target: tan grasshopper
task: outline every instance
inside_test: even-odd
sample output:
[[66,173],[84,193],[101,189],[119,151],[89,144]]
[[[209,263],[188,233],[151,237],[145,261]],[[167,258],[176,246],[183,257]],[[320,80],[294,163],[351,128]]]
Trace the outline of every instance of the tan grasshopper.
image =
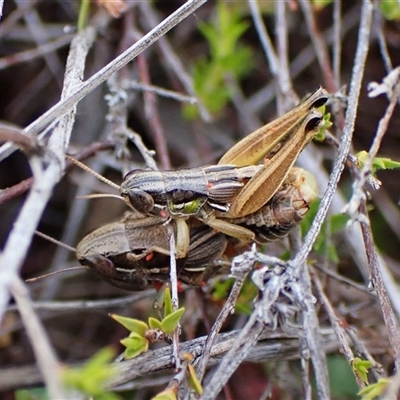
[[[168,231],[165,225],[166,219],[161,217],[153,216],[141,218],[127,211],[120,221],[102,226],[86,236],[78,243],[76,250],[77,259],[81,264],[90,268],[100,277],[112,285],[126,290],[137,291],[151,287],[151,283],[168,281],[170,276],[170,256]],[[177,271],[178,279],[184,283],[197,286],[208,280],[210,276],[229,272],[229,264],[218,262],[225,250],[227,243],[225,235],[214,231],[209,226],[196,224],[198,225],[189,229],[190,244],[186,257],[177,261]]]
[[[224,155],[216,166],[174,171],[151,171],[135,170],[126,175],[120,187],[120,192],[127,204],[145,214],[168,216],[177,221],[177,258],[185,258],[189,244],[188,228],[185,221],[188,217],[193,216],[220,232],[238,239],[242,242],[254,241],[255,235],[250,229],[231,222],[237,218],[244,217],[257,211],[269,200],[280,187],[301,151],[322,127],[323,115],[316,109],[327,102],[327,92],[320,88],[300,103],[296,108],[254,132],[239,142]],[[265,157],[264,165],[253,165]]]

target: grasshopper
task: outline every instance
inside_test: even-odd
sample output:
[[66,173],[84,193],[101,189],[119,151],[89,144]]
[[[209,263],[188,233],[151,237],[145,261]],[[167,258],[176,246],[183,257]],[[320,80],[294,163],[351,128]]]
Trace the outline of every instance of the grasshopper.
[[[169,273],[170,257],[168,231],[165,225],[166,219],[155,216],[139,218],[128,211],[120,221],[102,226],[86,236],[77,244],[76,253],[77,259],[81,264],[90,268],[99,276],[112,285],[127,290],[137,291],[148,288],[152,282],[169,280]],[[190,285],[200,285],[217,273],[224,273],[228,271],[228,267],[214,261],[220,258],[225,251],[227,240],[223,234],[215,232],[209,226],[201,225],[190,229],[190,243],[187,257],[177,260],[177,272],[179,280]]]
[[177,258],[185,258],[189,244],[188,240],[189,236],[188,229],[185,219],[191,216],[196,216],[199,220],[224,233],[229,232],[234,236],[242,238],[247,242],[254,239],[254,234],[249,230],[221,220],[212,219],[214,209],[226,214],[229,209],[229,205],[252,177],[264,167],[260,166],[248,166],[237,168],[232,165],[215,165],[211,166],[173,171],[135,170],[127,174],[120,187],[120,192],[126,203],[139,212],[146,215],[155,215],[168,216],[175,220],[177,225]]
[[[84,237],[76,248],[76,255],[81,264],[90,268],[103,279],[114,286],[127,290],[142,290],[150,286],[153,281],[168,281],[170,257],[168,233],[165,224],[169,218],[160,216],[140,217],[128,211],[120,221],[103,226]],[[269,202],[254,214],[228,221],[243,226],[254,233],[257,242],[262,243],[283,237],[302,220],[317,193],[315,180],[311,174],[301,168],[292,168],[280,189],[274,195]],[[229,272],[229,263],[223,262],[223,255],[228,242],[235,244],[235,239],[215,231],[193,218],[188,221],[190,228],[190,245],[186,257],[177,260],[177,270],[179,281],[194,286],[201,285],[213,276]]]
[[[254,132],[235,145],[222,157],[217,166],[173,171],[152,171],[134,170],[126,175],[120,187],[120,192],[127,204],[145,214],[168,216],[177,221],[177,258],[184,258],[189,245],[188,227],[185,221],[189,216],[194,216],[204,223],[225,234],[236,238],[245,243],[254,240],[255,234],[251,230],[230,221],[254,213],[262,208],[282,185],[290,169],[301,151],[316,134],[322,126],[322,115],[316,108],[322,106],[327,100],[327,92],[321,87],[291,111]],[[265,165],[253,165],[265,157]]]

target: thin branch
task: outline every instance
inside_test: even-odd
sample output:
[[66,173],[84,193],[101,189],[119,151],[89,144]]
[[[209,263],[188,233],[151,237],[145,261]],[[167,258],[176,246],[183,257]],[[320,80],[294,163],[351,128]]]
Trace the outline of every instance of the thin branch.
[[[177,271],[176,258],[176,248],[175,233],[172,224],[168,222],[167,226],[166,226],[169,238],[170,254],[170,272],[171,294],[172,309],[175,311],[179,308],[178,287]],[[173,341],[172,345],[175,365],[176,369],[180,368],[181,362],[179,355],[179,333],[180,329],[179,324],[175,329],[173,333]]]
[[[0,282],[0,320],[2,319],[9,297],[9,289],[11,284],[16,277],[28,250],[33,235],[35,231],[45,206],[52,193],[53,188],[62,176],[64,164],[64,155],[75,117],[75,108],[69,114],[65,115],[63,119],[59,121],[49,141],[48,152],[52,155],[49,159],[49,165],[40,175],[36,174],[31,190],[9,236],[1,257]],[[67,62],[63,92],[63,96],[67,96],[68,92],[72,91],[78,82],[82,79],[86,55],[94,39],[94,33],[93,29],[86,29],[72,41],[70,53]]]
[[[192,78],[186,71],[184,65],[173,49],[168,40],[164,36],[158,43],[159,48],[168,66],[174,71],[177,78],[181,81],[187,92],[191,97],[196,97],[196,92],[195,92]],[[147,24],[147,26],[155,26],[158,22],[158,18],[150,3],[145,1],[138,3],[143,13],[146,17],[143,22]],[[196,104],[200,115],[205,122],[211,122],[211,117],[207,110],[198,98]],[[208,0],[201,0],[201,4]]]
[[[322,285],[317,275],[313,274],[312,278],[319,297],[321,303],[325,309],[328,315],[331,325],[335,332],[340,347],[340,351],[344,354],[351,368],[354,360],[354,356],[347,338],[345,329],[342,326],[342,322],[337,313],[333,308],[329,300],[325,294],[323,290]],[[361,391],[366,385],[359,375],[352,369],[354,375],[358,386]]]
[[341,4],[341,0],[334,0],[333,11],[333,19],[334,23],[333,32],[333,71],[334,81],[336,88],[340,88],[340,81],[341,73],[340,69],[341,65],[341,56],[342,48],[341,37],[342,27]]
[[[308,359],[309,354],[313,365],[315,377],[317,394],[319,399],[330,399],[330,390],[328,376],[328,366],[325,352],[323,350],[322,338],[320,332],[320,326],[315,305],[315,299],[313,295],[309,270],[305,264],[299,268],[289,263],[287,270],[288,274],[291,275],[286,286],[291,283],[290,287],[295,299],[302,307],[301,311],[303,316],[302,327],[305,333],[305,337],[300,338],[301,347],[304,360],[303,365],[307,368],[303,372],[303,383],[307,383],[309,378],[308,375],[309,363],[304,362]],[[290,244],[294,253],[299,253],[301,246],[301,240],[300,231],[297,227],[289,236]],[[298,279],[299,284],[296,284]]]
[[[390,98],[390,102],[384,115],[379,122],[377,132],[374,138],[366,159],[357,179],[353,183],[353,193],[349,202],[344,211],[350,215],[352,222],[358,220],[364,216],[358,212],[360,203],[365,201],[366,197],[364,190],[365,183],[371,174],[373,162],[379,150],[382,139],[387,130],[392,115],[400,97],[400,66],[394,70],[384,79],[384,83],[379,85],[375,83],[370,85],[373,90],[370,94],[370,98],[373,91],[378,92],[385,90]],[[361,222],[366,222],[365,218],[361,220]]]
[[[115,299],[95,300],[91,301],[87,300],[67,301],[40,301],[32,302],[32,308],[39,311],[53,311],[58,313],[61,311],[71,311],[76,312],[94,309],[121,307],[127,306],[144,299],[154,297],[155,293],[155,289],[151,289],[132,295]],[[17,310],[17,306],[13,305],[7,306],[7,311],[13,311]]]
[[[157,99],[154,93],[145,90],[144,95],[144,105],[146,118],[149,122],[154,139],[157,153],[160,161],[161,167],[163,170],[167,170],[171,169],[171,161],[168,152],[168,148],[164,130],[160,118],[157,106]],[[139,75],[142,82],[148,85],[151,84],[148,64],[145,56],[142,54],[138,56],[137,61]]]
[[37,48],[13,54],[10,56],[0,57],[0,70],[3,70],[9,67],[16,65],[20,63],[32,61],[34,59],[45,55],[65,46],[70,43],[74,35],[70,34],[68,35],[62,36],[50,42],[45,43],[38,46]]
[[258,2],[250,0],[248,0],[249,7],[250,9],[254,24],[256,29],[267,60],[269,63],[270,70],[273,76],[277,76],[280,67],[278,58],[273,48],[272,42],[269,37],[264,24],[262,20],[262,17],[258,6]]
[[375,0],[374,3],[375,9],[378,10],[374,13],[375,25],[375,30],[377,33],[378,41],[380,49],[381,55],[385,65],[386,71],[388,74],[393,68],[392,62],[391,60],[386,41],[383,29],[384,29],[384,20],[382,14],[378,12],[379,8],[379,2]]
[[[200,382],[203,378],[208,361],[211,353],[211,349],[223,324],[228,316],[233,311],[238,297],[241,289],[244,283],[246,277],[249,271],[242,271],[235,275],[236,279],[234,286],[233,286],[228,298],[225,302],[223,307],[214,323],[214,324],[208,336],[202,352],[201,356],[197,362],[196,374]],[[236,258],[235,260],[241,262],[241,261]]]
[[345,124],[342,139],[339,148],[339,153],[335,161],[328,186],[321,201],[319,208],[313,223],[305,239],[302,248],[293,261],[294,265],[304,265],[305,261],[320,230],[333,198],[335,192],[349,152],[357,114],[359,97],[368,49],[369,37],[371,26],[373,8],[370,0],[364,0],[362,9],[358,41],[350,88],[349,101],[350,106],[347,108]]
[[50,344],[49,339],[45,331],[33,309],[28,290],[19,277],[15,277],[11,283],[10,290],[18,306],[19,311],[31,343],[36,359],[45,382],[49,397],[55,399],[68,398],[62,387],[61,373],[62,369]]
[[329,92],[335,92],[338,88],[335,87],[334,76],[331,68],[328,49],[318,28],[315,20],[314,13],[312,6],[309,0],[300,0],[299,3],[302,8],[305,19],[307,24],[311,39],[314,45],[315,49],[315,53],[319,62],[324,78],[325,84]]
[[[388,333],[389,340],[394,354],[394,362],[397,370],[400,370],[400,332],[397,319],[394,313],[385,285],[382,275],[379,260],[372,233],[369,224],[362,223],[361,226],[371,274],[371,280],[377,293],[380,303],[384,320]],[[367,211],[365,202],[360,203],[360,211],[367,217]]]
[[161,97],[163,97],[175,100],[179,102],[193,104],[197,104],[197,98],[192,96],[188,96],[177,92],[165,89],[164,88],[152,85],[149,85],[133,81],[131,81],[126,84],[131,88],[135,90],[146,91],[154,93]]

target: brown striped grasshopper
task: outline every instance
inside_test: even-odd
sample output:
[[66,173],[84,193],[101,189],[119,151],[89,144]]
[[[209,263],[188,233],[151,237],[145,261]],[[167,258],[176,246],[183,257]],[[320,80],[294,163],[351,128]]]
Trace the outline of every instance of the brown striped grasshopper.
[[[170,276],[170,258],[168,230],[165,225],[166,219],[161,217],[153,216],[143,218],[128,212],[120,221],[102,226],[86,236],[77,244],[76,255],[81,264],[90,268],[99,276],[114,286],[127,290],[137,291],[151,287],[151,284],[157,281],[168,281]],[[225,250],[227,243],[226,237],[207,226],[198,224],[189,230],[190,243],[186,257],[177,260],[177,271],[178,279],[184,283],[197,286],[208,280],[210,276],[220,273],[225,273],[229,271],[229,264],[218,262]]]
[[[235,219],[257,212],[267,203],[281,186],[301,151],[317,133],[323,124],[323,115],[316,109],[327,102],[327,92],[320,88],[292,110],[249,135],[235,145],[222,157],[217,166],[175,171],[151,171],[135,170],[126,175],[120,187],[120,193],[128,205],[147,215],[161,215],[176,220],[177,228],[177,258],[184,258],[189,248],[189,240],[188,227],[185,220],[192,216],[222,233],[236,238],[243,242],[254,240],[256,234],[248,228],[234,223]],[[259,161],[265,157],[264,165],[254,165]]]
[[[128,211],[120,221],[103,226],[84,237],[77,246],[76,253],[79,262],[93,270],[100,277],[114,286],[127,290],[137,291],[145,289],[158,281],[169,281],[170,271],[170,256],[168,230],[164,223],[168,221],[167,217],[154,216],[140,217]],[[281,187],[263,207],[255,213],[248,216],[230,220],[231,223],[240,225],[253,232],[257,242],[264,243],[287,235],[302,219],[308,210],[310,204],[316,197],[316,182],[311,174],[301,168],[292,168]],[[229,272],[230,264],[222,258],[228,242],[235,244],[235,239],[220,233],[193,218],[188,221],[189,229],[189,248],[185,257],[177,260],[177,273],[179,281],[194,286],[200,286],[211,277]],[[176,221],[172,220],[173,227],[176,233]]]

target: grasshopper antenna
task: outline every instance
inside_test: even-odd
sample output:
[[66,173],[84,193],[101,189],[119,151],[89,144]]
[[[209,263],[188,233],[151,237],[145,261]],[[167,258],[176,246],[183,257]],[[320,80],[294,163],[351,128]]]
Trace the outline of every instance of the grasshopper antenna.
[[[114,188],[118,190],[120,190],[120,186],[108,179],[99,174],[81,162],[74,158],[67,154],[64,156],[74,164],[78,166],[85,171],[91,174],[101,181]],[[91,195],[80,196],[76,197],[79,199],[83,199],[104,198],[116,198],[125,202],[124,198],[121,196],[113,194],[89,194]]]
[[82,169],[91,174],[101,181],[118,190],[120,190],[120,186],[116,184],[115,183],[99,174],[87,166],[71,156],[66,154],[65,157],[69,160],[74,164],[78,166]]
[[29,282],[27,283],[33,282],[46,278],[62,273],[70,271],[73,271],[80,270],[78,271],[87,270],[87,268],[83,266],[79,266],[75,267],[66,268],[59,270],[55,271],[45,274],[32,278],[26,279],[25,282]]
[[76,249],[75,248],[57,240],[41,232],[36,230],[35,233],[38,236],[42,238],[51,242],[52,243],[62,247],[66,249],[75,253],[76,251]]
[[[32,278],[26,279],[25,282],[33,282],[56,275],[57,274],[69,271],[86,270],[87,270],[87,268],[83,266],[78,266],[76,267],[72,267],[59,270],[55,271]],[[75,248],[57,240],[39,231],[35,231],[35,234],[40,237],[49,241],[52,243],[65,248],[66,249],[75,253],[76,252]]]

